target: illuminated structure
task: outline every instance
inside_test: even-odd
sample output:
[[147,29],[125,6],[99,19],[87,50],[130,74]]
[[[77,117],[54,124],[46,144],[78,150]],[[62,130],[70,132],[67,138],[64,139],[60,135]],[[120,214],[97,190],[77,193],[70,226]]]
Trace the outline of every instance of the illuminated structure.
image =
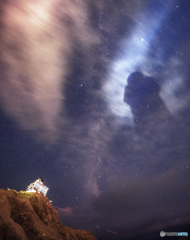
[[26,190],[26,192],[29,192],[42,193],[45,197],[47,193],[47,191],[50,189],[48,188],[44,185],[40,184],[38,181],[34,181],[36,182],[29,184]]

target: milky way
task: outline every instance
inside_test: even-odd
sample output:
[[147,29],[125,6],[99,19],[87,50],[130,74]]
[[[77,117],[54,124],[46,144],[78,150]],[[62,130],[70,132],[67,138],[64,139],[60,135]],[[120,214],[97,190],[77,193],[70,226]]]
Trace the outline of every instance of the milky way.
[[[7,0],[0,3],[1,48],[0,63],[1,136],[2,144],[0,156],[2,160],[1,173],[1,188],[25,189],[28,183],[36,180],[39,176],[43,176],[44,182],[50,189],[47,195],[59,212],[63,225],[90,230],[100,239],[134,239],[144,235],[146,239],[152,239],[164,231],[188,231],[190,194],[189,189],[189,136],[190,122],[189,113],[190,99],[189,94],[190,58],[189,1],[165,1],[149,0],[113,1],[55,0],[33,1],[21,0],[15,1]],[[132,72],[139,72],[133,78]],[[64,208],[67,212],[59,210]]]

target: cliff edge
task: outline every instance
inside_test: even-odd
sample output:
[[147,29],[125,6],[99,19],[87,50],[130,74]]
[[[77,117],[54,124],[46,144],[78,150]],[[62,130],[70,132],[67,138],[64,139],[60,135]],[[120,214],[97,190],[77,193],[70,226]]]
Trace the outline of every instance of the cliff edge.
[[48,198],[37,193],[30,193],[23,191],[17,192],[14,190],[8,190],[0,189],[0,240],[8,240],[12,239],[17,240],[44,240],[85,240],[97,240],[92,233],[87,231],[81,230],[77,230],[64,226],[60,221],[59,216],[57,212],[52,206]]

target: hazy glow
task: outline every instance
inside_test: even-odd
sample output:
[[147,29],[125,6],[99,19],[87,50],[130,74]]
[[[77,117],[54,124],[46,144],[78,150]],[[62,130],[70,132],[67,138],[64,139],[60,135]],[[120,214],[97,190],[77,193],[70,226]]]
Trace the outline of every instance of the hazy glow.
[[[73,39],[77,38],[82,45],[90,45],[98,42],[98,38],[88,25],[88,21],[87,7],[83,0],[77,1],[74,6],[72,1],[66,0],[63,3],[57,0],[30,1],[19,0],[15,2],[10,1],[3,5],[3,14],[2,22],[3,26],[1,34],[1,46],[3,50],[2,55],[3,63],[8,67],[4,69],[5,78],[0,80],[1,87],[0,92],[1,101],[4,108],[11,116],[15,118],[23,129],[34,131],[38,139],[52,143],[58,139],[59,135],[59,125],[62,123],[61,114],[64,110],[63,102],[65,97],[63,94],[66,81],[66,76],[69,71],[69,65],[67,61],[72,54],[72,47]],[[68,24],[69,19],[72,24]]]
[[130,38],[125,39],[121,48],[121,53],[112,65],[111,67],[111,71],[107,79],[104,89],[111,111],[116,115],[122,117],[127,117],[131,118],[132,116],[130,108],[127,104],[123,102],[124,92],[125,87],[127,83],[126,80],[131,73],[137,70],[140,70],[147,74],[149,73],[143,65],[147,64],[145,63],[147,58],[147,53],[150,47],[150,45],[159,27],[163,20],[166,15],[168,7],[171,4],[169,0],[167,7],[158,15],[151,19],[151,22],[148,16],[140,16],[137,22],[137,26]]

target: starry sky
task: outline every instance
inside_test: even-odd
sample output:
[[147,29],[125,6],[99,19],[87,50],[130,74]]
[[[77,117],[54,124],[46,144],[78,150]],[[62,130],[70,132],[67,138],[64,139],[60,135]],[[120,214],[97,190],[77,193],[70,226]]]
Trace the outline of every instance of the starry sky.
[[0,188],[20,190],[25,190],[28,184],[35,181],[39,177],[43,177],[44,183],[49,189],[47,197],[53,201],[52,205],[56,207],[62,223],[67,226],[91,231],[100,240],[106,239],[115,240],[134,240],[143,237],[147,239],[160,239],[160,231],[173,232],[190,232],[190,147],[190,67],[190,0],[44,0],[40,1],[18,0],[5,0],[0,2],[0,139]]

